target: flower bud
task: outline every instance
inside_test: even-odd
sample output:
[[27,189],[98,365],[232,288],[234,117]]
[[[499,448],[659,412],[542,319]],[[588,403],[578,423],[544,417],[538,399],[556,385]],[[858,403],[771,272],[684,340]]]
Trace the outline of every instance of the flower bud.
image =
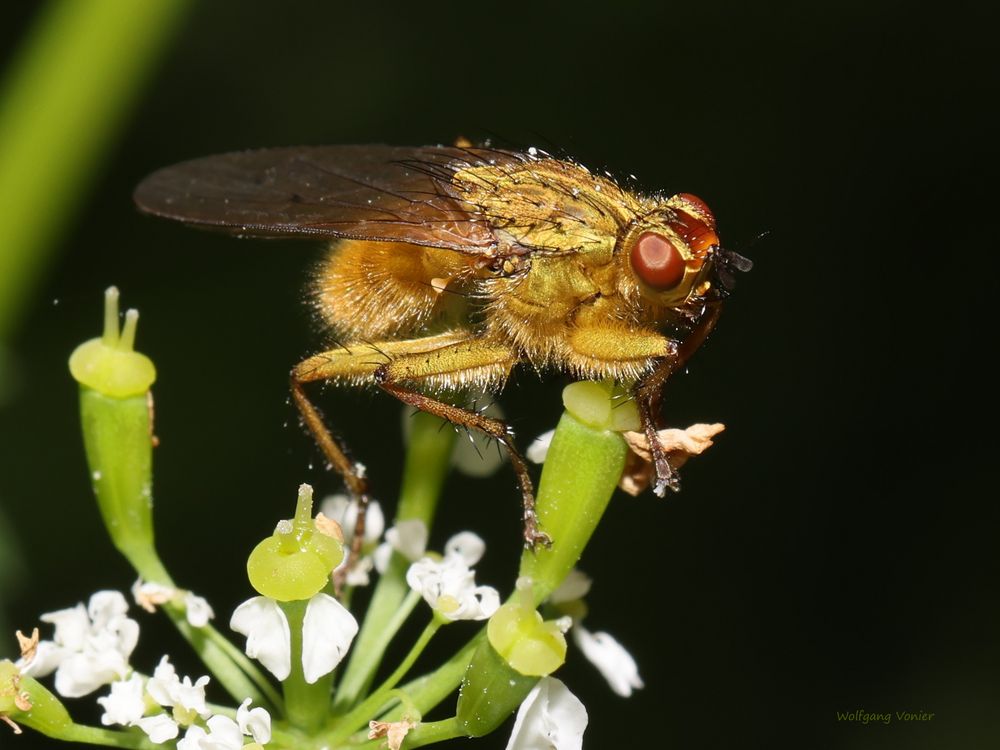
[[156,378],[155,367],[149,358],[133,350],[138,317],[138,312],[132,308],[126,313],[124,326],[119,334],[118,325],[118,306],[119,292],[114,286],[105,291],[105,308],[104,331],[102,337],[89,340],[76,348],[69,360],[70,373],[82,385],[110,397],[123,399],[135,396],[144,397]]
[[118,290],[111,286],[105,294],[105,321],[104,336],[81,344],[70,357],[69,365],[72,376],[80,383],[81,417],[85,449],[94,489],[103,520],[116,547],[123,552],[137,569],[142,570],[150,558],[153,546],[151,471],[153,442],[147,393],[155,378],[155,368],[149,359],[133,350],[138,314],[135,310],[128,310],[122,332],[118,331]]
[[312,516],[312,487],[304,483],[299,489],[296,513],[293,519],[279,522],[273,535],[260,542],[251,553],[247,562],[247,570],[250,583],[261,595],[283,602],[309,599],[325,587],[334,568],[344,559],[343,545],[338,539],[321,531]]
[[487,628],[487,638],[497,653],[512,667],[522,675],[539,677],[549,675],[565,662],[567,646],[560,621],[545,621],[535,608],[532,597],[532,585],[529,579],[523,578],[518,580],[518,590],[509,602],[500,607],[490,619]]
[[32,678],[21,674],[16,665],[4,659],[0,664],[0,716],[9,717],[13,720],[51,737],[65,737],[67,732],[73,727],[73,723],[66,709],[57,697]]
[[598,429],[620,432],[641,430],[637,405],[622,388],[610,381],[597,382],[591,381],[580,381],[568,385],[563,391],[562,397],[565,409],[581,422]]

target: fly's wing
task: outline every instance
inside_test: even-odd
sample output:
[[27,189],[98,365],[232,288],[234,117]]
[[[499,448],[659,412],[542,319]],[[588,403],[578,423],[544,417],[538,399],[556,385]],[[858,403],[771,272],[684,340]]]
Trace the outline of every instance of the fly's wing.
[[497,245],[492,225],[476,208],[462,199],[451,183],[455,172],[483,166],[511,166],[528,158],[521,154],[484,148],[361,146],[348,145],[267,149],[217,155],[185,162],[154,172],[139,185],[133,197],[140,210],[157,216],[241,236],[262,237],[303,236],[393,241],[479,253]]

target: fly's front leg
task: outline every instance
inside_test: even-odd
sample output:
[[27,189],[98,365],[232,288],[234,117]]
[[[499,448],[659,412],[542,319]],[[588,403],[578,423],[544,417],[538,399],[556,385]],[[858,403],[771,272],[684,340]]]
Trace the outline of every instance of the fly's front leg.
[[569,338],[572,354],[571,364],[574,370],[584,377],[593,379],[616,378],[627,378],[630,367],[636,371],[645,370],[651,359],[657,363],[656,367],[637,382],[633,394],[636,400],[642,427],[649,442],[657,477],[654,491],[662,497],[666,486],[679,490],[679,479],[666,459],[666,455],[656,439],[658,404],[661,385],[674,369],[679,349],[676,341],[653,330],[630,328],[621,323],[595,316],[580,316]]
[[350,459],[343,443],[335,438],[325,424],[322,416],[305,393],[304,384],[319,381],[329,381],[359,384],[373,381],[375,372],[386,359],[404,351],[408,352],[439,348],[468,337],[462,334],[448,333],[416,340],[380,342],[373,344],[355,344],[315,355],[297,365],[291,373],[291,394],[305,425],[312,435],[330,466],[342,476],[349,492],[358,503],[358,512],[347,569],[359,558],[364,534],[367,507],[370,499],[368,482],[362,465]]
[[673,373],[680,369],[703,343],[716,325],[721,309],[720,301],[710,301],[694,328],[680,344],[674,346],[672,352],[658,361],[654,369],[636,383],[634,390],[643,430],[649,444],[657,480],[653,488],[655,494],[660,497],[664,496],[667,488],[677,492],[680,488],[679,475],[669,462],[665,451],[657,438],[656,433],[660,425],[660,407],[664,384]]
[[502,443],[507,449],[522,495],[524,541],[528,548],[551,545],[551,538],[538,527],[533,486],[526,462],[514,444],[512,431],[504,422],[448,403],[424,394],[413,386],[455,388],[467,385],[486,386],[504,381],[512,367],[519,359],[518,353],[507,345],[476,339],[472,339],[436,350],[396,357],[376,370],[375,377],[378,386],[404,403],[447,420],[454,424],[479,430]]

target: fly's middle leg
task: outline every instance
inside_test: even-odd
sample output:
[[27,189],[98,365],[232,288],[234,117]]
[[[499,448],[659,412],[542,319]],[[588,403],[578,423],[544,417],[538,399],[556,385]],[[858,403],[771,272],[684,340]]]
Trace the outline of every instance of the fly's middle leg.
[[320,381],[343,381],[354,383],[374,382],[374,373],[387,359],[405,352],[445,346],[463,337],[451,333],[408,341],[392,341],[373,344],[355,344],[315,355],[298,364],[291,373],[291,394],[304,423],[319,447],[329,465],[341,475],[351,496],[359,503],[348,567],[359,558],[364,534],[367,508],[370,498],[369,484],[362,465],[351,459],[343,442],[335,438],[326,425],[321,414],[305,392],[305,384]]
[[456,425],[479,430],[503,444],[507,451],[517,478],[522,497],[522,515],[525,546],[531,548],[551,545],[551,538],[539,528],[533,485],[526,462],[514,443],[512,431],[504,422],[454,405],[427,395],[419,389],[423,386],[452,389],[472,386],[484,389],[503,382],[519,358],[518,353],[508,345],[474,338],[434,350],[403,355],[379,367],[374,374],[378,386],[404,403],[447,420]]

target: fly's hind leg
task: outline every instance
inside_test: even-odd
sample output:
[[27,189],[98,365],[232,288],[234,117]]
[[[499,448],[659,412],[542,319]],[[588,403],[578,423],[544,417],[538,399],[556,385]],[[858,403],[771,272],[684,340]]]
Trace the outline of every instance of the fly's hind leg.
[[420,386],[452,389],[465,386],[484,388],[503,382],[519,358],[518,353],[507,345],[474,338],[434,350],[398,356],[376,370],[375,379],[378,386],[404,403],[447,420],[456,425],[479,430],[503,444],[507,450],[522,494],[524,542],[527,548],[551,545],[551,538],[539,528],[533,486],[525,460],[514,444],[512,432],[504,422],[442,401],[417,390]]

